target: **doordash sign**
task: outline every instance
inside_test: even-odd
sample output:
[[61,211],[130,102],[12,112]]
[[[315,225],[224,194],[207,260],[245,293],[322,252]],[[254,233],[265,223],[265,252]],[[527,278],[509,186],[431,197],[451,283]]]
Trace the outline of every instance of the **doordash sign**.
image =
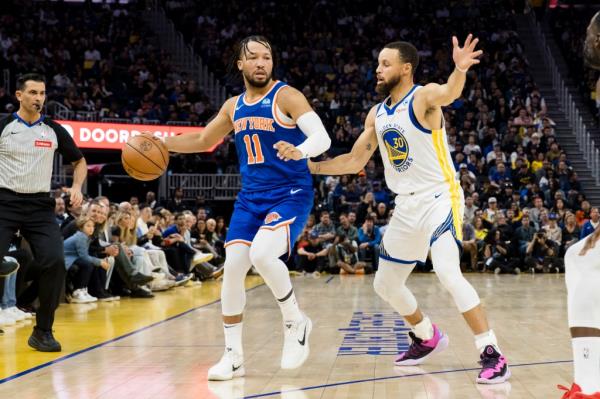
[[[95,122],[86,122],[62,120],[56,121],[63,126],[72,137],[79,148],[90,149],[120,150],[130,138],[146,131],[150,132],[154,135],[160,137],[176,136],[182,134],[196,133],[202,131],[203,127],[174,126],[168,125],[154,125],[126,124]],[[219,142],[208,151],[212,152],[222,142]]]

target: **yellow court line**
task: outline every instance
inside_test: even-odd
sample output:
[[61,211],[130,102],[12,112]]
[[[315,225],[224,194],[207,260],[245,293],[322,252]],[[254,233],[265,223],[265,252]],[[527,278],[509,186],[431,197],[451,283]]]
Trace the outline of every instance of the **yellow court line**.
[[[31,333],[33,322],[29,321],[28,324],[20,323],[16,326],[3,327],[5,334],[0,337],[0,384],[5,379],[68,356],[102,344],[202,306],[219,301],[221,282],[204,282],[201,286],[183,287],[157,293],[154,299],[135,299],[125,298],[117,302],[105,302],[89,304],[61,304],[57,310],[53,333],[62,346],[62,352],[54,353],[44,353],[33,350],[26,343]],[[263,280],[258,276],[248,276],[245,285],[248,290],[263,284]]]

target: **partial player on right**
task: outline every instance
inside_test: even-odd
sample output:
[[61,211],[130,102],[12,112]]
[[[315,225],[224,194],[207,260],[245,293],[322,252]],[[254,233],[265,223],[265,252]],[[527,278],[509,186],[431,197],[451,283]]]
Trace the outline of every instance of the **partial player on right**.
[[[572,345],[574,364],[574,382],[570,389],[558,386],[566,391],[562,399],[600,399],[600,292],[598,288],[600,281],[600,247],[596,244],[600,238],[600,226],[593,233],[570,247],[565,254],[565,278],[568,294],[568,314]],[[584,58],[588,66],[600,70],[600,11],[592,19],[588,27],[584,48]]]

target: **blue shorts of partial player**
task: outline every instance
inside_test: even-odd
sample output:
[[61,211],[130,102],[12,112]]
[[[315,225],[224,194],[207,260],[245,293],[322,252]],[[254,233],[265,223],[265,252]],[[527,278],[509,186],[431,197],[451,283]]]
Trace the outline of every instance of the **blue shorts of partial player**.
[[282,186],[270,190],[246,192],[242,190],[238,195],[227,234],[225,247],[233,244],[240,243],[250,246],[258,231],[262,229],[275,230],[281,228],[286,230],[288,243],[288,258],[296,240],[300,236],[308,218],[313,205],[314,196],[312,187],[288,186]]

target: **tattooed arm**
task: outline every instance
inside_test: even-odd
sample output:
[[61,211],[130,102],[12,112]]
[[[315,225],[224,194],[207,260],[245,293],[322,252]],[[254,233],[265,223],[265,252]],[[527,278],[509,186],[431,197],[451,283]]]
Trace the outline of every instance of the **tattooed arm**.
[[330,160],[319,162],[309,162],[309,167],[312,174],[332,175],[355,174],[362,170],[375,151],[378,144],[375,129],[375,114],[376,110],[374,106],[370,111],[366,119],[365,128],[354,144],[350,153],[340,155]]

